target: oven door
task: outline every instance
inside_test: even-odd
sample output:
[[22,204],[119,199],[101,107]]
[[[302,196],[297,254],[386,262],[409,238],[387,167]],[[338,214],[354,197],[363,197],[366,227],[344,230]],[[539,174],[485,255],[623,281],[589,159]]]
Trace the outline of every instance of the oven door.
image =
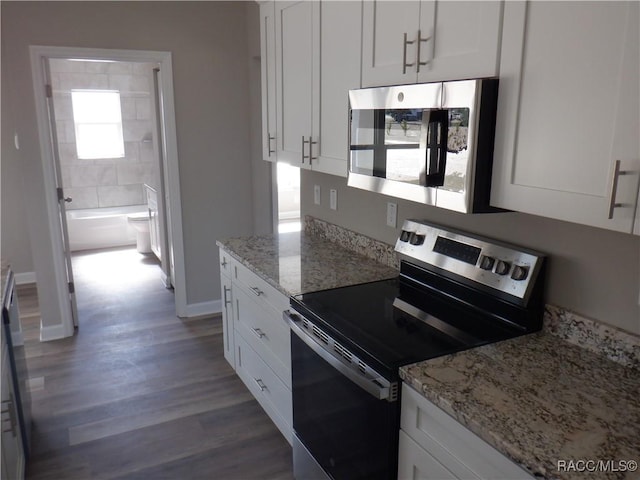
[[335,352],[336,348],[331,339],[326,343],[314,339],[314,335],[301,326],[301,318],[296,315],[288,315],[291,330],[293,415],[294,441],[294,476],[301,479],[330,478],[335,480],[372,479],[395,479],[397,475],[397,459],[399,416],[399,403],[397,399],[390,401],[390,395],[396,396],[388,381],[385,386],[380,379],[359,378],[353,369],[345,368],[344,351],[342,357],[329,352],[325,347],[330,346]]

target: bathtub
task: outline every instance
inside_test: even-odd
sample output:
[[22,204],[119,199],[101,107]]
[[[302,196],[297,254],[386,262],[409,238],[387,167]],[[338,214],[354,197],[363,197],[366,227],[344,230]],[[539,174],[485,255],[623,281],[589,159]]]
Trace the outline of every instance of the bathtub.
[[147,205],[136,205],[134,206],[101,208],[89,209],[67,210],[66,215],[69,234],[69,242],[71,251],[117,247],[136,244],[136,232],[128,223],[127,216],[132,213],[148,212]]

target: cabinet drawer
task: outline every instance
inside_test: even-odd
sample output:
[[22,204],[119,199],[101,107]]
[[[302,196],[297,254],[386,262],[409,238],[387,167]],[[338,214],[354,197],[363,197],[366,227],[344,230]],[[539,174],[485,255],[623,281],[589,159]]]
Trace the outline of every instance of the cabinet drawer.
[[401,429],[421,447],[458,478],[514,479],[533,479],[533,477],[512,461],[410,387],[403,383],[402,390],[401,423]]
[[233,269],[233,279],[246,288],[246,290],[260,302],[270,305],[277,311],[281,312],[288,308],[289,304],[289,298],[279,291],[239,262],[234,262]]
[[230,255],[224,249],[220,248],[219,251],[219,255],[220,269],[221,275],[224,275],[228,277],[231,277],[232,266],[234,262]]
[[242,288],[234,288],[235,328],[253,348],[259,355],[290,389],[291,382],[290,330],[282,319],[282,313],[277,311],[254,300],[253,295],[248,293]]
[[237,373],[254,396],[291,445],[292,423],[292,397],[291,392],[270,368],[264,363],[256,352],[245,342],[243,337],[239,335],[236,339],[236,361]]
[[398,480],[427,480],[431,479],[452,480],[458,479],[438,461],[401,430],[399,434]]

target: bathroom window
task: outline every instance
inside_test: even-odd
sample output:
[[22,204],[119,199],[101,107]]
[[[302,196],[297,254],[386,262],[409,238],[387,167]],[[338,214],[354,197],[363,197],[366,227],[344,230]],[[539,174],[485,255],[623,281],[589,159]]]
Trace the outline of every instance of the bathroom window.
[[123,134],[120,94],[118,91],[102,90],[72,90],[71,94],[76,138],[77,155],[79,159],[121,158],[125,157]]

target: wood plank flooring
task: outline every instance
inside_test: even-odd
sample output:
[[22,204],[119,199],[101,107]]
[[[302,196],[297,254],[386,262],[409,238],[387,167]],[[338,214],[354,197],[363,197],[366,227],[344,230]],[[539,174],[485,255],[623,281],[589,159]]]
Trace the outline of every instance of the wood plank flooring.
[[33,401],[32,455],[27,465],[27,480],[141,479],[292,479],[291,448],[223,358],[221,317],[213,317],[185,320],[175,317],[173,293],[162,286],[159,268],[153,258],[140,255],[133,249],[115,249],[74,255],[74,268],[80,323],[76,337],[50,342],[38,342],[40,314],[35,286],[19,286],[18,294]]

